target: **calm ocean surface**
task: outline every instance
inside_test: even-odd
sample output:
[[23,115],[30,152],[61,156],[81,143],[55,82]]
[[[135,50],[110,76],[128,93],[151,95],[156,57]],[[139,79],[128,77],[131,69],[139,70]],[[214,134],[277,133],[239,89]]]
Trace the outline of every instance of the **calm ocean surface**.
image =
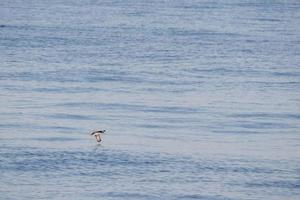
[[[14,0],[0,0],[0,200],[56,199],[61,200],[128,199],[147,200],[157,199],[250,200],[300,200],[300,2],[296,0],[260,1],[236,0],[229,1],[183,0],[162,1],[156,0]],[[106,129],[108,133],[104,137],[102,143],[97,145],[95,139],[88,133],[98,129]]]

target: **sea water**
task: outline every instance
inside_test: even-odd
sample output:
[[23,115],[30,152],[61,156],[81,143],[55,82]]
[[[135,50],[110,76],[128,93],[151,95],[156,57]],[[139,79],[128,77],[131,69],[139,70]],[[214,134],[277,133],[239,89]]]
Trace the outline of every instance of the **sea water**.
[[[0,200],[55,199],[67,200],[72,199],[152,199],[258,200],[262,199],[295,200],[300,198],[300,18],[300,3],[296,0],[261,1],[235,0],[229,1],[175,0],[171,1],[155,0],[61,0],[46,1],[39,0],[0,0]],[[99,145],[89,132],[106,128],[107,133]]]

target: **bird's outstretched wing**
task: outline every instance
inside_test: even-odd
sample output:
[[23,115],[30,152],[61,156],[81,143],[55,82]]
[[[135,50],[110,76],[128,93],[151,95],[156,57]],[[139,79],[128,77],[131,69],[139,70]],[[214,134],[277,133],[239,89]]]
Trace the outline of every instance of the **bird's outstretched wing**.
[[89,135],[94,135],[96,133],[100,133],[100,131],[95,131],[93,132]]
[[105,130],[98,130],[100,131],[95,131],[90,134],[93,135],[97,133],[105,133],[107,131]]

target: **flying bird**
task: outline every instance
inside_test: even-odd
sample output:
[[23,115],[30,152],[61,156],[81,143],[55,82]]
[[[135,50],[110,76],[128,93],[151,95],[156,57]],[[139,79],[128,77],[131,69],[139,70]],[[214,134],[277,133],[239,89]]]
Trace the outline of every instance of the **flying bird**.
[[106,130],[101,130],[99,131],[95,131],[90,134],[90,135],[94,135],[97,141],[97,142],[101,142],[101,134],[106,132]]

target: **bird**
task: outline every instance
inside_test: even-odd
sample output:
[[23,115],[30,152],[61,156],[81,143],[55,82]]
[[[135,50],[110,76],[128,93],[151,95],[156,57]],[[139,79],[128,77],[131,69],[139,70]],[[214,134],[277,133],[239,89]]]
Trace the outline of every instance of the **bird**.
[[99,131],[95,131],[90,134],[90,135],[94,135],[97,141],[97,142],[101,142],[102,141],[101,138],[101,134],[106,132],[106,130],[101,130]]

